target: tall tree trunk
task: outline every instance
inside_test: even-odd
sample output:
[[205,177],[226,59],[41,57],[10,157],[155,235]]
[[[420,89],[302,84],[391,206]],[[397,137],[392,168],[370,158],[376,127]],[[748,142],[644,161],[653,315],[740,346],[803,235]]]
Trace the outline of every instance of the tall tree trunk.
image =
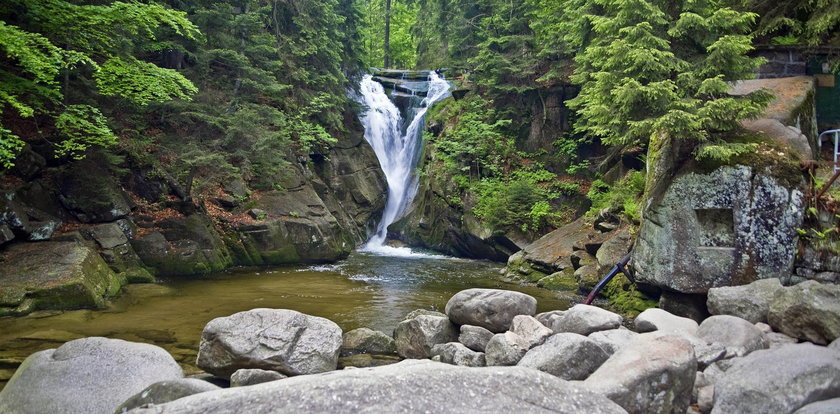
[[385,69],[389,68],[390,62],[390,26],[391,0],[386,0],[385,20],[384,39],[384,64],[383,66]]

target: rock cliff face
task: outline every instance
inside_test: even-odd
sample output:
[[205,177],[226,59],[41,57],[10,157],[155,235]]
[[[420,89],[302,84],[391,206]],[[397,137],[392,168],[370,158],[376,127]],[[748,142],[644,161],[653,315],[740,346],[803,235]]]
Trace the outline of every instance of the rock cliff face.
[[[103,305],[103,296],[115,294],[124,283],[155,280],[152,275],[183,275],[211,273],[235,265],[257,265],[328,262],[346,257],[376,225],[386,200],[386,182],[374,152],[364,140],[360,126],[352,115],[348,115],[348,130],[328,152],[290,161],[277,183],[278,190],[251,192],[243,179],[225,185],[221,195],[191,199],[177,181],[163,172],[127,168],[117,176],[105,151],[91,152],[85,159],[51,167],[43,163],[28,164],[26,176],[7,180],[0,188],[0,242],[3,259],[0,263],[0,313],[24,314],[38,309],[51,308],[97,307]],[[53,260],[45,257],[42,264],[56,271],[32,272],[24,271],[34,259],[33,253],[70,259]],[[86,301],[70,300],[78,289],[60,288],[69,284],[83,290]],[[61,240],[62,244],[48,243],[35,245],[30,241]]]
[[511,235],[494,234],[489,228],[482,226],[480,222],[462,207],[450,205],[444,198],[432,179],[423,179],[417,194],[404,217],[389,227],[389,237],[397,239],[410,245],[436,250],[454,256],[503,261],[527,244],[521,240],[514,241]]

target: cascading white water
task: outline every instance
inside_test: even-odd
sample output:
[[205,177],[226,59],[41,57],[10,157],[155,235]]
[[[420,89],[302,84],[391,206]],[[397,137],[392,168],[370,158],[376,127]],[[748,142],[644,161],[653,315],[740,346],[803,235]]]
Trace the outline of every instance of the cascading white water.
[[367,75],[362,79],[360,87],[361,95],[358,99],[369,109],[360,117],[365,130],[365,138],[375,151],[386,177],[388,185],[388,196],[386,206],[376,232],[361,250],[382,254],[399,255],[411,254],[409,249],[399,249],[384,245],[387,234],[387,228],[403,214],[417,193],[418,181],[414,173],[422,143],[422,134],[425,124],[425,114],[432,104],[448,96],[450,84],[433,70],[429,76],[427,95],[413,111],[407,111],[412,117],[403,134],[404,121],[399,110],[387,96],[382,85]]

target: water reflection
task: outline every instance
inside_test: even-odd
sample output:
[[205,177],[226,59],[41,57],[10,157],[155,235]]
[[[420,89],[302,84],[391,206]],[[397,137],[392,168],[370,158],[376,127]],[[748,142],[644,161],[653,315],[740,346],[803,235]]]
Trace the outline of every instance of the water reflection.
[[292,309],[333,320],[345,331],[360,327],[370,327],[390,334],[405,314],[419,308],[442,311],[449,298],[460,290],[473,287],[519,290],[538,298],[538,311],[565,309],[569,304],[554,293],[533,287],[507,283],[498,280],[499,265],[493,263],[449,258],[387,257],[366,253],[355,253],[339,264],[302,267],[264,268],[240,268],[205,277],[169,279],[157,284],[129,285],[107,310],[44,311],[20,318],[0,318],[0,387],[23,358],[35,351],[55,347],[66,341],[85,336],[103,336],[156,344],[165,348],[189,371],[195,371],[193,364],[202,329],[211,319],[258,307]]

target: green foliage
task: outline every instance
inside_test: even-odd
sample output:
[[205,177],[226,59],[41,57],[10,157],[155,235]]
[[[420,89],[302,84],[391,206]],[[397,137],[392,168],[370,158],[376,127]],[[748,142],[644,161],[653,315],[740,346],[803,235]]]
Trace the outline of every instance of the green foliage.
[[696,149],[695,158],[699,161],[708,160],[723,163],[729,163],[733,158],[757,151],[759,144],[751,142],[744,143],[717,141],[714,143],[704,143]]
[[640,210],[641,196],[644,190],[645,182],[645,174],[641,171],[634,171],[612,186],[597,178],[592,184],[587,194],[592,203],[590,210],[585,214],[590,217],[593,217],[603,210],[608,209],[612,211],[619,211],[627,221],[637,223],[640,219]]
[[823,46],[828,45],[837,46],[840,42],[840,3],[833,1],[819,0],[783,1],[759,0],[738,0],[732,2],[735,7],[754,12],[760,16],[756,30],[756,34],[763,37],[769,37],[774,43],[787,45],[796,44],[812,46]]
[[[409,69],[414,68],[417,63],[417,43],[412,30],[418,18],[419,3],[413,1],[399,0],[392,0],[390,26],[390,49],[391,67]],[[363,44],[363,61],[367,67],[382,67],[384,60],[385,0],[354,0],[355,7],[361,12],[364,17],[360,28],[361,40]]]
[[18,136],[13,134],[10,130],[0,127],[0,165],[5,168],[9,168],[14,165],[12,161],[18,153],[25,145],[25,144]]
[[584,16],[592,28],[590,40],[576,56],[577,66],[571,80],[582,86],[579,95],[567,103],[579,113],[576,131],[599,137],[607,144],[645,144],[654,133],[667,133],[672,136],[703,141],[712,134],[737,128],[737,121],[761,113],[769,98],[763,93],[738,98],[726,95],[728,81],[749,78],[761,60],[748,57],[747,53],[752,49],[749,30],[757,15],[721,7],[717,1],[691,1],[669,2],[646,0],[592,0],[597,9]]
[[124,97],[134,103],[140,105],[165,102],[177,98],[185,100],[191,100],[191,96],[198,92],[197,88],[181,74],[174,70],[161,68],[153,64],[136,60],[132,58],[122,59],[118,57],[114,57],[104,62],[94,76],[99,90],[102,95]]
[[71,154],[77,159],[82,158],[82,153],[88,146],[108,146],[116,143],[117,138],[107,124],[107,120],[97,108],[86,105],[70,105],[65,108],[64,112],[57,116],[55,122],[56,130],[65,138],[57,144],[57,154],[61,156]]
[[[106,118],[98,108],[102,104],[89,96],[96,92],[143,103],[186,97],[196,92],[195,87],[179,74],[136,58],[148,44],[154,43],[159,35],[171,35],[196,40],[201,34],[185,17],[185,13],[171,10],[157,4],[115,2],[109,5],[81,5],[61,0],[11,0],[0,6],[0,45],[6,57],[0,64],[0,111],[13,110],[13,116],[5,118],[4,122],[15,117],[35,119],[36,124],[54,125],[63,141],[55,142],[56,153],[60,155],[71,153],[77,158],[89,145],[109,145],[117,141]],[[0,127],[0,165],[10,167],[22,143],[17,125],[10,123]],[[92,73],[97,80],[97,90],[91,87],[88,77]],[[97,62],[107,62],[101,67]]]
[[463,173],[476,178],[498,175],[502,172],[514,152],[513,139],[502,132],[502,127],[510,124],[510,120],[499,120],[489,101],[476,96],[469,99],[449,102],[439,115],[449,117],[454,123],[452,129],[440,137],[427,137],[435,146],[441,155],[448,170],[454,173]]
[[468,60],[476,55],[479,44],[485,35],[478,25],[491,9],[493,2],[469,0],[415,0],[419,6],[418,17],[412,28],[412,32],[416,39],[418,64],[422,67],[465,67]]
[[535,89],[539,86],[533,82],[538,74],[539,61],[537,57],[534,35],[529,25],[530,19],[529,15],[532,11],[532,4],[528,2],[494,2],[492,9],[481,21],[482,42],[477,45],[477,54],[469,60],[479,75],[476,82],[495,93],[510,93],[521,94]]

